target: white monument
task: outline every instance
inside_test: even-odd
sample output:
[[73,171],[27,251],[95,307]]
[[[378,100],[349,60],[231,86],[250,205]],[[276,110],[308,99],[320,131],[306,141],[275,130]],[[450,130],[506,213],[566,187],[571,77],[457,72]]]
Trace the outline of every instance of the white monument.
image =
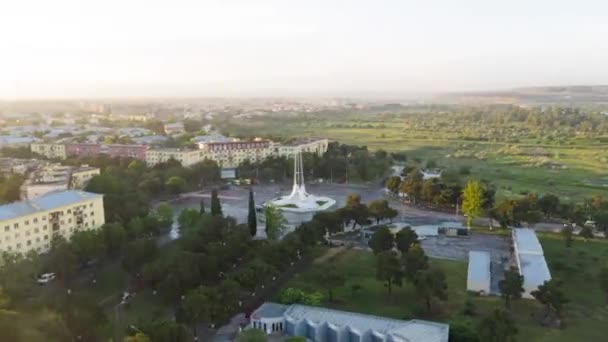
[[275,198],[265,203],[265,205],[272,205],[277,207],[284,211],[300,213],[312,212],[325,210],[333,206],[336,202],[335,200],[328,197],[318,197],[308,193],[305,186],[303,164],[301,151],[297,151],[294,156],[294,181],[292,191],[289,195]]

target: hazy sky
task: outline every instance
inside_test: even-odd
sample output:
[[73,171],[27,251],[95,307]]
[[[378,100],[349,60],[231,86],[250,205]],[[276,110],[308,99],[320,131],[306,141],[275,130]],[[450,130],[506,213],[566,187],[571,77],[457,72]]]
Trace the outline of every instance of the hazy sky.
[[608,0],[602,0],[364,0],[192,0],[157,1],[153,0],[4,0],[0,6],[0,98],[49,97],[166,96],[231,96],[397,94],[443,91],[483,90],[535,85],[608,84]]

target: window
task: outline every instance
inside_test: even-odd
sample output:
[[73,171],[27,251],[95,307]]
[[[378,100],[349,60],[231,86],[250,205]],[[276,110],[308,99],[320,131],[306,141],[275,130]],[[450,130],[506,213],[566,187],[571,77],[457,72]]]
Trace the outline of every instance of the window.
[[71,209],[68,209],[67,212],[69,214],[71,214]]
[[44,240],[48,240],[48,235],[44,235]]
[[29,220],[26,220],[25,223],[25,225],[29,225]]
[[19,224],[18,223],[14,223],[14,228],[18,228],[19,226]]
[[31,244],[31,240],[27,240],[27,246],[30,246]]
[[44,221],[46,221],[47,218],[45,217],[47,216],[43,216],[42,219]]
[[36,242],[40,242],[40,238],[38,236],[36,239]]
[[16,246],[17,249],[20,249],[21,247],[21,243],[17,243]]
[[68,220],[68,223],[71,223],[72,221],[72,220],[70,217]]
[[43,226],[43,230],[46,230],[47,229],[47,225],[46,224]]
[[34,231],[34,233],[39,233],[39,229],[37,228],[35,228]]
[[4,231],[7,232],[10,230],[10,225],[9,227],[8,225],[4,227]]
[[34,223],[38,223],[38,218],[34,218],[33,221]]
[[25,231],[25,236],[29,236],[30,235],[30,231],[28,230],[29,231]]
[[93,207],[93,203],[91,203],[90,202],[89,207]]

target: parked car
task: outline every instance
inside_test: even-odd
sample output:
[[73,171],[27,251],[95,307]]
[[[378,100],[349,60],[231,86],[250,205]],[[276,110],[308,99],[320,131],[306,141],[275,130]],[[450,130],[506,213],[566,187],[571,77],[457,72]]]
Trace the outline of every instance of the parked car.
[[56,278],[54,273],[45,273],[41,275],[38,277],[37,282],[39,285],[46,285],[46,284]]

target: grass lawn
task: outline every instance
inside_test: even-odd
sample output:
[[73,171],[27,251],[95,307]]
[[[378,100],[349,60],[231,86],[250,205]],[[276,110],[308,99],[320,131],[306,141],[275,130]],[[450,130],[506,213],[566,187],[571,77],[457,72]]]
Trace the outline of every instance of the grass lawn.
[[[348,250],[323,262],[333,263],[347,274],[347,282],[345,286],[334,291],[334,302],[328,302],[324,285],[317,282],[312,275],[312,268],[294,277],[286,287],[295,287],[310,291],[316,290],[324,293],[323,306],[350,311],[385,316],[400,319],[418,318],[446,322],[461,320],[470,320],[477,321],[485,314],[502,304],[501,298],[495,297],[476,297],[466,293],[466,282],[467,264],[462,262],[431,259],[432,266],[441,268],[446,272],[449,292],[447,301],[437,304],[432,314],[424,314],[420,309],[420,303],[412,286],[406,282],[402,288],[396,287],[390,297],[383,284],[375,279],[375,258],[371,252]],[[604,241],[596,241],[590,242],[576,241],[572,248],[566,249],[562,240],[555,237],[543,237],[542,241],[553,276],[564,280],[564,286],[570,302],[566,307],[565,317],[566,327],[562,330],[541,327],[533,316],[541,311],[541,306],[535,300],[519,300],[513,306],[513,315],[519,329],[518,341],[604,341],[608,315],[608,309],[598,287],[595,267],[608,260],[608,243]],[[471,317],[463,315],[464,304],[468,296],[473,300],[477,315]],[[354,294],[350,288],[356,284],[363,288]]]

